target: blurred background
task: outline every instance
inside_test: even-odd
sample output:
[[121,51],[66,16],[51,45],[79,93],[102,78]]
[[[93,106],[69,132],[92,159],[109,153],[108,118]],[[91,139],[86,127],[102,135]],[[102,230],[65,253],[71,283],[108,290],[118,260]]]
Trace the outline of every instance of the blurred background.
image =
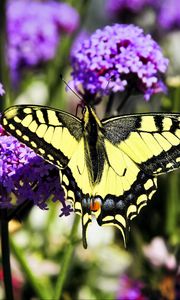
[[[120,231],[114,227],[99,227],[94,219],[88,230],[88,250],[83,249],[81,238],[81,221],[71,211],[68,216],[59,217],[62,205],[59,200],[53,202],[50,195],[46,202],[48,209],[32,205],[27,207],[9,223],[11,254],[12,280],[15,300],[25,299],[102,300],[114,299],[119,300],[126,300],[162,299],[166,300],[180,299],[180,271],[179,267],[180,249],[180,188],[179,171],[158,177],[158,190],[148,205],[144,207],[138,216],[132,220],[126,249],[124,245]],[[0,82],[4,91],[0,99],[0,111],[14,104],[37,104],[55,107],[75,114],[78,101],[77,97],[68,90],[60,77],[61,73],[65,80],[71,84],[72,78],[72,57],[77,46],[90,37],[95,30],[114,23],[138,25],[161,46],[163,55],[170,60],[168,68],[162,79],[167,87],[166,93],[153,94],[147,102],[142,92],[131,96],[122,108],[121,113],[128,113],[158,111],[167,111],[180,112],[180,3],[176,0],[160,0],[156,1],[144,0],[88,0],[53,1],[47,0],[42,1],[34,0],[2,0],[0,12]],[[104,95],[99,102],[97,110],[99,116],[104,118],[109,95]],[[0,299],[5,299],[4,291],[2,266],[0,272]],[[118,91],[115,95],[116,103],[122,99],[122,93]]]

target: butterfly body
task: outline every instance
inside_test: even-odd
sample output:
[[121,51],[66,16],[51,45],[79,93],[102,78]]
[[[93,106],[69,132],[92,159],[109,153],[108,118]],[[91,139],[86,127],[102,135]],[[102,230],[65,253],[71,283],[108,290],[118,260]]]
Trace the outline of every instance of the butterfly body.
[[92,107],[86,105],[82,120],[66,112],[42,106],[21,106],[9,107],[2,116],[2,125],[6,130],[32,149],[39,155],[60,169],[60,179],[67,199],[72,201],[75,211],[82,216],[84,246],[87,247],[86,236],[86,230],[93,213],[96,217],[99,225],[113,225],[119,228],[125,241],[126,230],[129,226],[129,220],[136,216],[144,205],[151,199],[157,188],[157,175],[176,169],[180,166],[180,114],[167,113],[139,114],[113,117],[100,121]]

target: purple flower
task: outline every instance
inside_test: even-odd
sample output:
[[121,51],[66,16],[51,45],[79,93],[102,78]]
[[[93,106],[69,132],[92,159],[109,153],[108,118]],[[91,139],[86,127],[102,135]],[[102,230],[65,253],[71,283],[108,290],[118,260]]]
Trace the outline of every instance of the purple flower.
[[31,201],[42,209],[47,209],[47,201],[51,196],[53,201],[61,201],[63,206],[61,215],[68,215],[71,210],[70,206],[65,204],[64,195],[59,180],[59,172],[56,167],[46,162],[34,153],[31,149],[20,143],[19,143],[17,139],[7,134],[4,129],[0,125],[0,197],[0,208],[10,208],[20,204],[26,201]]
[[72,52],[71,57],[73,84],[76,89],[79,93],[79,86],[82,85],[85,96],[90,95],[94,97],[106,95],[110,94],[112,92],[124,91],[130,89],[143,93],[146,100],[150,99],[151,95],[161,91],[165,92],[166,89],[161,79],[161,75],[167,70],[168,63],[168,59],[164,58],[159,45],[152,39],[150,35],[145,35],[142,29],[133,25],[126,25],[116,24],[112,26],[106,26],[103,30],[98,29],[90,38],[84,41]]
[[71,47],[71,52],[73,56],[73,53],[79,46],[82,42],[90,37],[90,35],[86,30],[82,30],[82,32],[81,30],[75,38]]
[[59,3],[52,0],[40,2],[41,1],[19,0],[9,0],[7,6],[7,21],[8,43],[8,62],[13,76],[16,78],[19,70],[23,67],[36,67],[54,57],[60,40],[60,36],[62,32],[71,33],[79,26],[79,16],[75,9],[64,3]]
[[2,84],[0,82],[0,96],[3,96],[5,93],[5,91]]
[[179,29],[180,29],[180,18],[179,1],[177,0],[164,0],[166,1],[162,1],[162,3],[160,11],[158,15],[158,20],[161,27],[166,30]]
[[142,290],[144,287],[143,283],[137,280],[132,279],[126,275],[125,275],[120,278],[119,287],[117,295],[116,300],[148,300],[148,298],[144,295],[143,294]]

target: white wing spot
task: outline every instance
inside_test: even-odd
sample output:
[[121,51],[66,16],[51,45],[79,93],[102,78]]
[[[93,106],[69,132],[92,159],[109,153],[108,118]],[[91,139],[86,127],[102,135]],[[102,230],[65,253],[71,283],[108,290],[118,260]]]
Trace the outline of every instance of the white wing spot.
[[46,153],[45,152],[45,150],[41,148],[39,148],[38,151],[42,154]]
[[16,123],[21,123],[23,121],[17,116],[16,117],[15,115],[14,120]]
[[3,125],[6,126],[8,123],[6,119],[4,117],[3,121]]
[[32,113],[32,109],[27,107],[28,108],[24,108],[23,111],[25,114],[29,114]]
[[15,126],[13,124],[9,124],[9,128],[12,130],[15,130]]
[[23,135],[23,139],[26,141],[29,141],[29,137],[25,135]]
[[20,136],[22,135],[22,132],[18,129],[17,128],[16,133],[19,137]]
[[31,141],[31,144],[33,148],[37,148],[37,144],[33,141]]
[[48,154],[47,156],[49,160],[54,161],[54,157],[52,155]]

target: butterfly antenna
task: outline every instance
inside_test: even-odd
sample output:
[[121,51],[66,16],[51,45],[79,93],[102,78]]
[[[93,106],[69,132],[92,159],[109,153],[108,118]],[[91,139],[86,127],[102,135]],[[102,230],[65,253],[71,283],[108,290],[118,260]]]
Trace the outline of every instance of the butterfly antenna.
[[72,93],[78,97],[82,102],[83,100],[80,96],[80,95],[75,92],[64,79],[61,74],[60,77],[63,82],[66,86],[66,88],[67,86],[69,90],[70,89]]
[[109,84],[112,79],[112,78],[111,76],[107,82],[107,84],[105,90],[108,88]]

